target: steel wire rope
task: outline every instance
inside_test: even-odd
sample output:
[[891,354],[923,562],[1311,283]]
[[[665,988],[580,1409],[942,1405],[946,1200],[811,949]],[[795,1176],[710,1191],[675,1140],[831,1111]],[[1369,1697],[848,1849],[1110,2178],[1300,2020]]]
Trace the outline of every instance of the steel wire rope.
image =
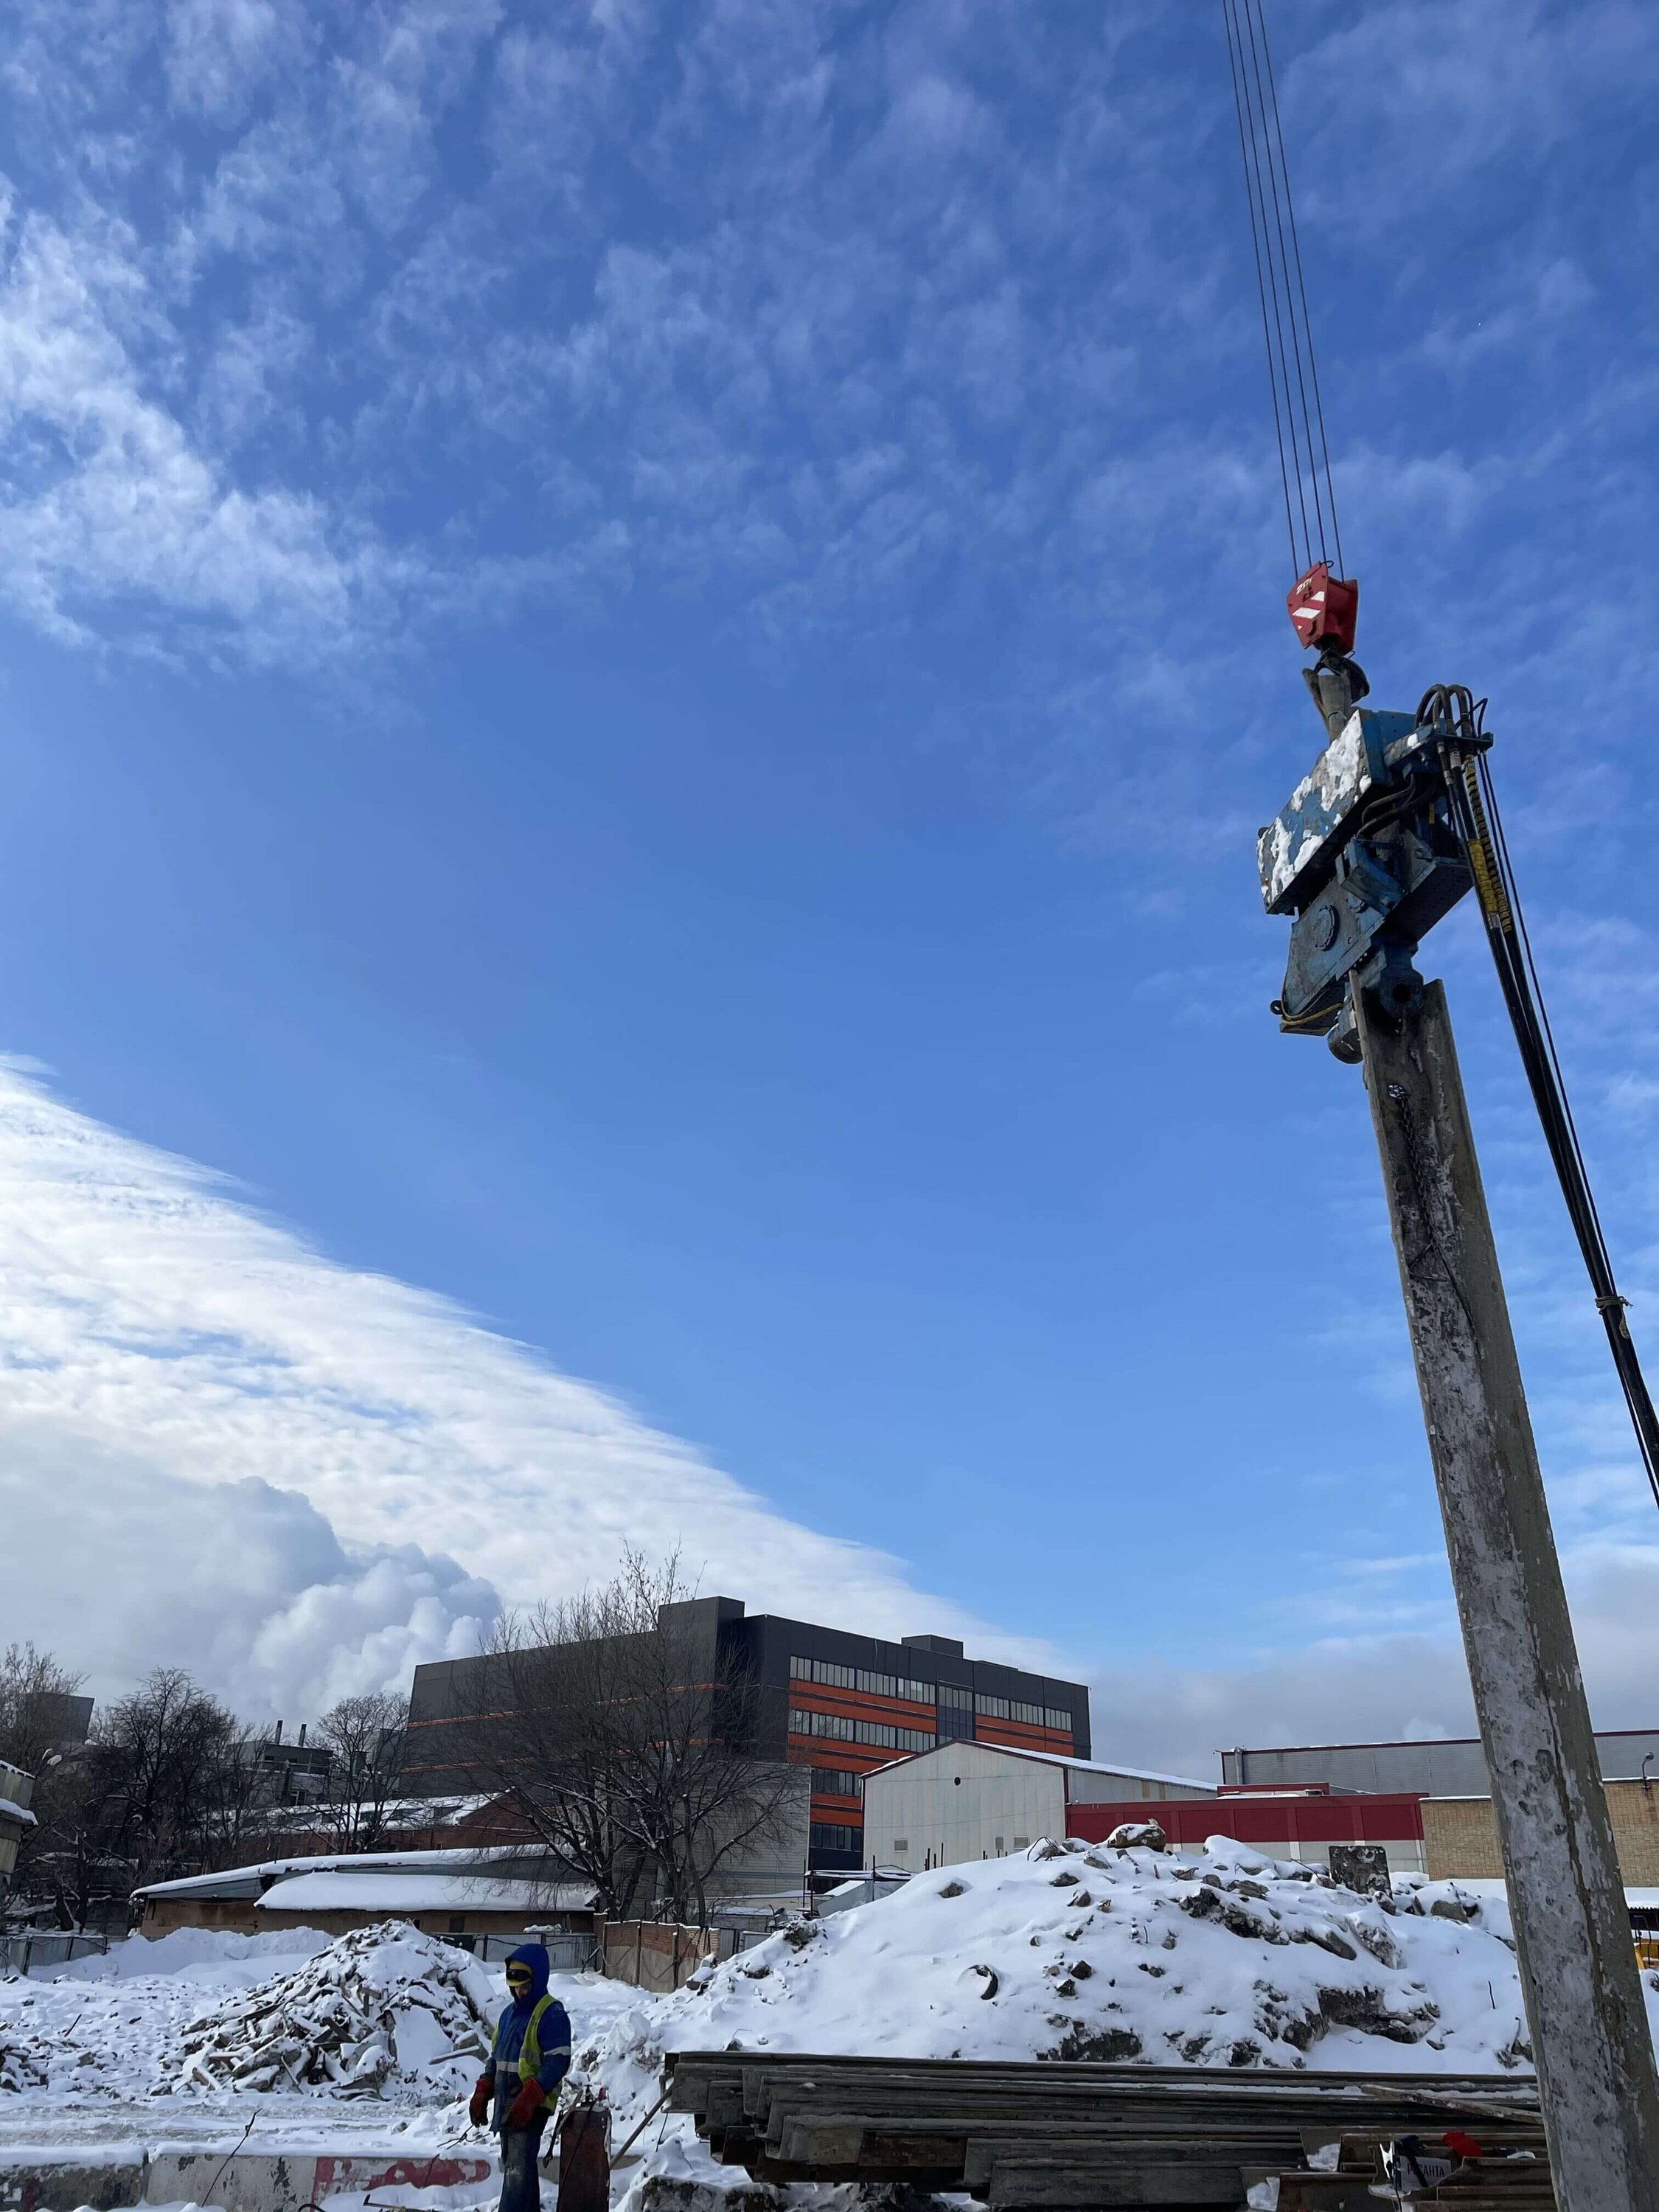
[[1343,566],[1328,444],[1272,57],[1261,0],[1221,0],[1234,98],[1292,563],[1297,574],[1334,552],[1339,570]]
[[[1313,499],[1320,556],[1327,554],[1319,471],[1303,367],[1303,350],[1311,351],[1311,339],[1304,313],[1299,319],[1291,286],[1291,257],[1285,243],[1286,213],[1290,209],[1290,187],[1280,137],[1277,147],[1270,132],[1268,87],[1273,83],[1270,55],[1266,57],[1266,28],[1260,0],[1244,0],[1245,21],[1249,32],[1251,67],[1266,152],[1278,250],[1278,270],[1285,292],[1291,345],[1291,365],[1294,368],[1310,492]],[[1294,216],[1289,215],[1291,231],[1294,237]],[[1276,112],[1276,90],[1273,91],[1272,107]]]
[[1516,965],[1525,1003],[1534,1017],[1537,1036],[1535,1057],[1559,1120],[1560,1147],[1570,1164],[1571,1188],[1564,1178],[1563,1189],[1579,1241],[1651,1490],[1659,1503],[1659,1421],[1627,1322],[1628,1301],[1620,1293],[1566,1089],[1510,862],[1494,786],[1484,759],[1477,763],[1476,787],[1492,830],[1492,844],[1504,900],[1511,915],[1519,957]]
[[1338,574],[1342,574],[1344,565],[1334,483],[1321,391],[1312,341],[1311,319],[1308,305],[1293,201],[1289,191],[1289,175],[1276,88],[1276,82],[1267,37],[1265,12],[1259,15],[1263,53],[1267,62],[1267,82],[1271,100],[1272,118],[1281,172],[1285,175],[1292,258],[1308,349],[1309,380],[1311,386]]
[[[1298,574],[1311,563],[1311,536],[1308,526],[1305,480],[1290,382],[1289,356],[1285,337],[1285,302],[1282,305],[1279,269],[1274,257],[1274,234],[1269,222],[1264,167],[1271,165],[1272,149],[1268,144],[1264,162],[1263,136],[1252,94],[1243,16],[1249,0],[1224,0],[1231,54],[1236,50],[1235,97],[1244,152],[1246,183],[1270,377],[1274,396],[1274,420],[1282,471],[1291,483],[1303,531],[1299,545],[1293,525],[1291,531],[1291,563]],[[1283,417],[1279,403],[1283,388]]]
[[1502,991],[1543,1133],[1589,1276],[1650,1489],[1659,1504],[1659,1421],[1626,1316],[1628,1304],[1618,1286],[1547,1010],[1490,773],[1474,742],[1480,738],[1480,709],[1461,687],[1434,687],[1419,705],[1418,722],[1439,736],[1454,827],[1469,860]]
[[1245,101],[1241,88],[1231,0],[1221,0],[1227,29],[1230,70],[1232,76],[1237,121],[1249,209],[1265,349],[1267,359],[1275,435],[1292,566],[1301,572],[1291,510],[1289,470],[1280,415],[1278,380],[1268,318],[1267,291],[1263,272],[1261,238],[1257,221],[1249,151],[1246,142]]

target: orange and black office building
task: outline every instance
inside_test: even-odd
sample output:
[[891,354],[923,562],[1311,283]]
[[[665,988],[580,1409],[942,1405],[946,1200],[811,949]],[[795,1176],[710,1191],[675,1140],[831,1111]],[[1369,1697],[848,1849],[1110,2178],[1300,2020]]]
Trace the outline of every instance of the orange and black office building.
[[[942,1739],[960,1738],[1087,1759],[1091,1755],[1086,1686],[967,1656],[961,1642],[927,1634],[887,1641],[775,1615],[749,1616],[741,1600],[712,1596],[672,1608],[721,1674],[740,1668],[759,1686],[757,1755],[786,1759],[811,1770],[810,1858],[814,1869],[855,1869],[863,1863],[863,1776],[904,1753],[932,1749]],[[489,1658],[428,1663],[416,1669],[404,1787],[412,1794],[450,1792],[466,1788],[468,1738],[492,1705]]]

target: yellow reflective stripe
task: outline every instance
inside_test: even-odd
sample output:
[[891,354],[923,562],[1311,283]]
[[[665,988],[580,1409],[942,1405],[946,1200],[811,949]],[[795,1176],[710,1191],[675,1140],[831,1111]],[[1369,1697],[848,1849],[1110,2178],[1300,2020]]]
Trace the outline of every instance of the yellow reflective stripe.
[[541,2018],[554,2001],[550,1992],[541,1997],[533,2009],[526,2027],[518,2063],[519,2073],[521,2082],[527,2082],[538,2076],[542,2055],[538,2032]]

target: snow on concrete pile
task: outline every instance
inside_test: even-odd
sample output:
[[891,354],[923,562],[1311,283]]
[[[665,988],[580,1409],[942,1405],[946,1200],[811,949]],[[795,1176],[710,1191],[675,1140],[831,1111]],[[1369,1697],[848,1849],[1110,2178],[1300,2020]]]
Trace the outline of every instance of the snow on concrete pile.
[[311,1929],[252,1938],[224,1931],[179,1930],[153,1943],[137,1937],[113,1946],[106,1955],[74,1961],[46,1974],[0,1978],[0,2088],[28,2101],[42,2100],[61,2105],[140,2097],[172,2085],[167,2058],[181,2031],[202,2012],[273,1976],[295,1970],[330,1940]]
[[675,1997],[636,2004],[603,2036],[578,2045],[577,2069],[605,2088],[622,2120],[647,2108],[656,2093],[665,2050],[727,2048],[986,2059],[1094,2059],[1255,2067],[1500,2071],[1529,2065],[1514,1954],[1501,1936],[1482,1925],[1480,1902],[1449,1894],[1451,1886],[1404,1885],[1388,1903],[1332,1886],[1328,1877],[1215,1837],[1200,1856],[1182,1860],[1162,1850],[1037,1844],[1028,1855],[951,1867],[915,1877],[892,1898],[817,1922],[800,1921],[695,1980]]
[[390,1923],[348,1933],[298,1970],[263,1984],[191,2024],[177,2042],[176,2057],[180,2090],[318,2091],[422,2103],[455,2095],[474,2077],[489,2046],[493,1998],[490,1978],[467,1954],[400,1923]]
[[106,1959],[78,1961],[46,1980],[18,1978],[0,1985],[0,2092],[56,2106],[227,2092],[374,2099],[409,2106],[450,2101],[470,2087],[501,2001],[494,1979],[468,1954],[394,1922],[331,1941],[309,1930],[250,1937],[196,1929],[113,1947]]

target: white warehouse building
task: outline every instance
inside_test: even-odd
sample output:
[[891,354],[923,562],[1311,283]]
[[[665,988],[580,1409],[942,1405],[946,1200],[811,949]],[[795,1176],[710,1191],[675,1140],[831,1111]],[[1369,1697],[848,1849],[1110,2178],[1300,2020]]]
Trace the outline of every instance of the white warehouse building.
[[1193,1779],[981,1742],[955,1740],[876,1770],[864,1780],[865,1847],[869,1863],[913,1871],[1023,1850],[1037,1838],[1084,1835],[1097,1840],[1120,1822],[1169,1800],[1213,1799],[1216,1786]]

